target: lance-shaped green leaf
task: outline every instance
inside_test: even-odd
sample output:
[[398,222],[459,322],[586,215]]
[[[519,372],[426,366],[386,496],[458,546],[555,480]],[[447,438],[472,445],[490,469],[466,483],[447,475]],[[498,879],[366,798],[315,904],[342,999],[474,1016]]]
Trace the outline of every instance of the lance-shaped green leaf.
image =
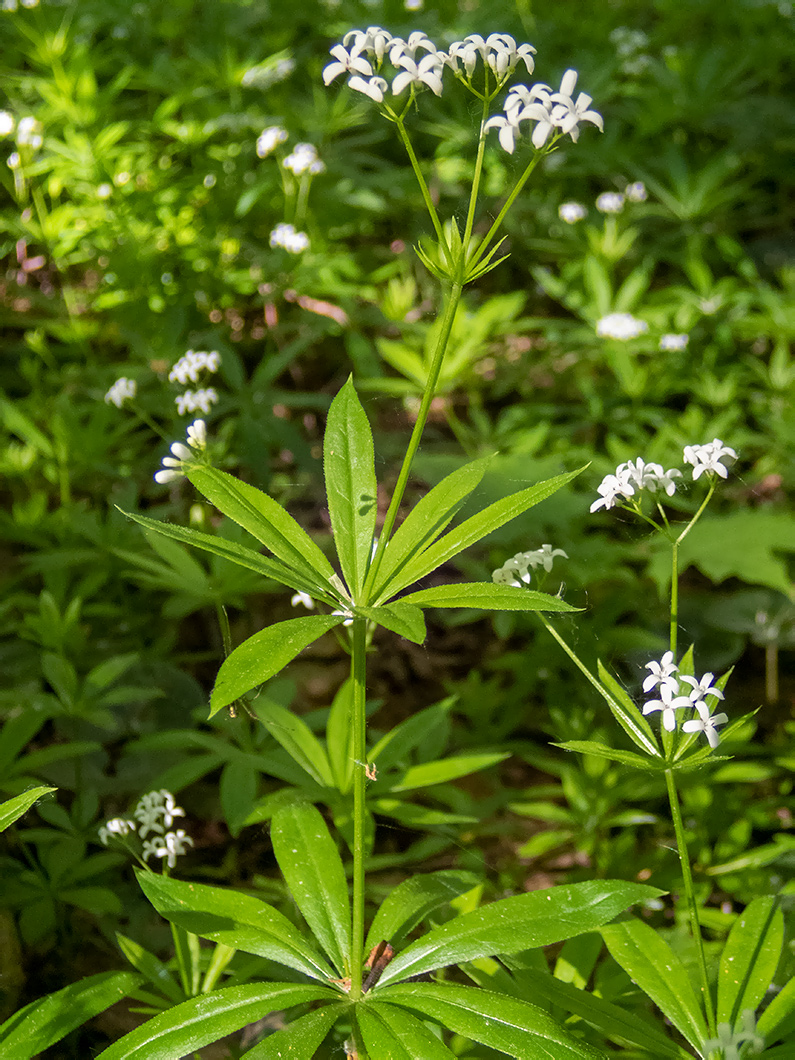
[[411,931],[427,916],[436,909],[476,886],[480,879],[473,873],[456,870],[442,870],[432,873],[413,876],[401,882],[384,900],[372,921],[365,944],[365,950],[369,950],[383,940],[389,942],[396,948]]
[[424,551],[446,528],[465,500],[479,484],[491,457],[484,457],[460,468],[448,475],[416,503],[387,544],[378,573],[378,585],[374,595],[378,600],[387,599],[399,590],[400,586],[392,587],[393,577],[399,574],[408,560]]
[[275,961],[324,982],[334,978],[334,973],[324,959],[290,921],[276,909],[254,897],[234,890],[181,881],[143,870],[136,870],[139,883],[147,898],[161,915],[184,930],[216,942]]
[[251,703],[251,708],[270,734],[311,777],[321,787],[334,787],[334,782],[329,761],[325,751],[315,735],[303,719],[266,696],[260,696]]
[[410,766],[405,772],[383,790],[392,792],[405,791],[450,781],[490,767],[510,757],[511,752],[476,752],[469,754],[454,756]]
[[426,636],[426,628],[424,618],[420,608],[404,600],[400,600],[389,604],[375,607],[356,607],[354,612],[371,620],[416,644],[422,644]]
[[572,606],[558,597],[541,592],[508,585],[485,582],[445,584],[415,592],[401,598],[400,603],[428,607],[451,608],[473,608],[491,610],[570,612],[581,610]]
[[220,557],[298,591],[306,592],[330,604],[337,605],[337,598],[321,586],[316,574],[309,578],[279,560],[270,559],[241,544],[186,527],[158,521],[135,513],[123,512],[126,516],[145,528],[182,543],[193,546]]
[[440,703],[435,704],[412,715],[385,733],[370,752],[369,757],[373,760],[377,760],[379,769],[386,770],[401,765],[412,750],[431,738],[446,742],[450,730],[449,713],[455,701],[455,697],[449,697]]
[[527,893],[500,900],[463,915],[431,931],[410,945],[389,964],[380,982],[384,984],[415,976],[448,965],[502,953],[512,953],[560,941],[600,927],[635,903],[658,897],[663,893],[654,887],[624,881],[594,880]]
[[288,983],[255,983],[224,988],[189,1000],[154,1017],[120,1039],[100,1054],[97,1060],[177,1060],[252,1023],[256,1022],[272,1012],[315,1001],[337,1000],[339,995],[318,986]]
[[337,692],[332,703],[326,727],[326,741],[328,757],[336,786],[341,793],[349,792],[352,781],[354,765],[353,682],[349,677]]
[[329,410],[324,440],[324,471],[330,518],[338,555],[344,576],[354,599],[359,599],[371,557],[377,510],[377,485],[374,464],[374,449],[371,429],[350,377],[334,399]]
[[402,984],[382,989],[380,983],[375,989],[378,1000],[400,1005],[433,1019],[459,1034],[512,1056],[548,1060],[604,1060],[604,1054],[572,1035],[540,1008],[521,1000],[483,989],[444,983],[422,983]]
[[38,799],[45,795],[58,789],[50,787],[40,786],[31,789],[0,804],[0,831],[4,830],[31,808]]
[[309,536],[281,505],[259,489],[215,468],[207,466],[194,466],[188,473],[188,478],[200,493],[213,503],[221,512],[246,530],[281,560],[315,584],[328,588],[335,576],[335,572],[322,552]]
[[701,1005],[691,985],[687,970],[669,945],[650,925],[632,917],[620,922],[602,927],[601,932],[611,954],[616,961],[692,1045],[699,1049],[709,1035]]
[[405,565],[400,573],[395,576],[390,585],[390,591],[394,593],[414,583],[473,544],[551,495],[576,477],[583,469],[560,475],[498,500],[450,531]]
[[658,745],[650,725],[624,689],[599,660],[598,665],[599,682],[593,682],[607,703],[615,718],[637,746],[653,757],[661,757]]
[[633,752],[615,748],[596,741],[579,741],[575,740],[552,744],[563,749],[602,758],[647,771],[656,772],[665,767],[663,763],[656,765],[657,760],[651,760]]
[[30,1003],[19,1010],[0,1026],[0,1055],[6,1060],[29,1060],[64,1038],[67,1034],[134,991],[143,981],[143,977],[134,972],[104,972],[89,977]]
[[243,1054],[240,1060],[283,1060],[288,1057],[292,1060],[314,1060],[318,1049],[335,1023],[350,1010],[346,1003],[335,1004],[331,1003],[290,1022],[285,1028],[270,1035],[257,1045]]
[[782,1038],[789,1038],[795,1036],[795,977],[792,977],[773,998],[771,1002],[760,1016],[757,1025],[757,1032],[764,1037],[767,1043],[771,1044]]
[[393,1060],[454,1060],[455,1056],[431,1030],[404,1008],[373,1001],[357,1006],[356,1017],[366,1049],[371,1057]]
[[240,645],[225,659],[218,673],[210,702],[212,716],[219,710],[233,702],[246,692],[270,679],[306,647],[328,631],[344,621],[344,615],[316,615],[276,623],[255,634]]
[[[691,1054],[665,1036],[655,1025],[628,1009],[605,1000],[597,995],[556,978],[548,972],[523,967],[515,970],[517,983],[533,1001],[546,1001],[584,1020],[606,1038],[624,1044],[635,1046],[654,1056],[654,1060],[691,1060]],[[514,959],[506,957],[505,962],[508,968],[514,968]]]
[[273,816],[271,835],[274,853],[286,882],[310,929],[337,969],[340,976],[348,974],[350,967],[350,946],[351,916],[346,875],[340,855],[323,818],[317,809],[309,803],[296,803],[279,808]]
[[721,955],[718,975],[717,1022],[739,1025],[744,1010],[755,1011],[772,982],[781,954],[784,937],[784,921],[780,905],[774,896],[763,895],[754,899],[737,919],[732,927]]
[[174,1003],[178,1003],[185,999],[185,995],[165,965],[155,956],[135,941],[116,931],[116,940],[122,952],[131,965],[147,979],[163,994]]

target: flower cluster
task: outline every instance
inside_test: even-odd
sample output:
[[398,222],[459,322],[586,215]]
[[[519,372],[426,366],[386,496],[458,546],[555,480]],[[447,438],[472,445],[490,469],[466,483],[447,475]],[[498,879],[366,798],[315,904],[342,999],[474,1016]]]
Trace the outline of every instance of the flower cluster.
[[546,84],[537,84],[529,88],[523,85],[512,86],[505,101],[504,108],[505,116],[491,117],[485,124],[484,129],[497,128],[499,143],[509,153],[513,153],[516,139],[520,132],[521,121],[531,121],[536,123],[530,140],[536,149],[543,147],[554,130],[558,130],[559,135],[569,134],[575,143],[579,135],[579,123],[583,121],[591,122],[603,132],[603,119],[597,112],[589,109],[593,98],[584,93],[579,93],[575,102],[573,96],[578,76],[576,70],[570,69],[564,73],[559,90],[555,92]]
[[288,133],[284,128],[277,126],[272,126],[263,130],[256,142],[256,152],[259,158],[263,158],[267,157],[277,148],[279,144],[285,142],[288,138]]
[[391,85],[392,94],[398,96],[408,87],[418,88],[426,87],[439,97],[443,93],[443,71],[448,67],[457,78],[470,86],[479,61],[493,75],[498,85],[502,85],[521,61],[529,74],[533,72],[535,48],[528,44],[518,44],[509,34],[494,33],[484,38],[476,33],[451,44],[447,52],[441,50],[421,31],[412,32],[406,41],[379,27],[369,27],[366,31],[352,30],[330,52],[334,60],[323,69],[323,81],[327,86],[341,74],[348,75],[347,86],[381,103],[390,85],[380,73],[387,58],[394,70]]
[[137,386],[136,381],[125,377],[121,377],[114,383],[105,395],[105,403],[114,405],[120,409],[126,401],[134,399],[137,393]]
[[293,254],[300,254],[309,248],[310,242],[306,233],[297,231],[293,225],[288,223],[280,223],[270,232],[269,243],[272,248],[280,247]]
[[201,371],[206,370],[211,373],[217,372],[220,365],[220,354],[216,351],[198,351],[188,350],[174,365],[169,373],[168,378],[170,382],[178,382],[184,386],[189,382],[198,382]]
[[185,464],[196,463],[196,453],[203,453],[206,449],[206,425],[204,420],[198,418],[187,429],[187,446],[180,442],[174,442],[170,447],[170,452],[174,455],[164,457],[162,461],[163,469],[157,472],[153,478],[160,484],[164,484],[183,476],[185,472]]
[[[618,466],[615,473],[605,476],[597,491],[601,495],[590,507],[591,513],[603,507],[610,510],[619,499],[628,499],[635,495],[636,490],[647,489],[651,492],[662,491],[671,497],[676,490],[675,479],[682,477],[682,472],[677,469],[663,470],[662,465],[654,463],[647,464],[639,457],[637,460],[623,463]],[[727,469],[720,461],[726,457],[737,459],[736,451],[717,439],[702,445],[689,445],[684,447],[683,461],[693,466],[692,479],[696,480],[705,472],[716,474],[725,479],[728,475]]]
[[[677,727],[676,711],[682,709],[693,709],[698,715],[683,723],[682,730],[687,733],[703,732],[713,750],[719,744],[719,735],[715,727],[728,723],[728,716],[724,713],[712,714],[708,698],[723,700],[723,692],[712,684],[714,676],[711,672],[699,679],[692,675],[680,673],[672,652],[668,650],[659,661],[653,660],[645,665],[651,672],[643,681],[644,694],[658,688],[659,698],[647,701],[643,708],[644,716],[660,710],[664,729],[672,733]],[[682,690],[683,684],[690,686],[689,690]]]
[[41,123],[31,116],[27,116],[20,119],[17,125],[16,134],[16,142],[21,147],[27,147],[32,150],[36,150],[42,146],[43,140]]
[[[145,862],[152,856],[166,858],[169,869],[175,866],[177,856],[184,854],[194,841],[182,829],[170,830],[176,818],[185,816],[185,810],[177,806],[172,792],[163,789],[150,792],[143,796],[133,811],[134,820],[122,818],[109,819],[99,830],[99,840],[106,847],[113,836],[125,839],[129,835],[137,835],[143,842],[141,856]],[[148,833],[153,833],[153,838],[146,840]]]
[[681,333],[673,334],[669,333],[661,336],[659,342],[659,349],[666,352],[675,351],[680,351],[686,349],[689,343],[689,335],[685,333]]
[[610,214],[616,214],[622,211],[625,203],[625,196],[617,192],[608,191],[600,194],[597,198],[595,203],[597,210],[603,213]]
[[13,115],[9,112],[4,110],[0,110],[0,137],[5,137],[9,135],[13,132],[15,125],[15,121]]
[[318,155],[317,150],[312,144],[303,142],[295,145],[293,151],[285,158],[283,163],[284,167],[290,170],[297,176],[307,172],[314,176],[325,171],[325,165]]
[[608,509],[612,508],[618,499],[628,499],[633,496],[637,490],[647,489],[651,492],[664,491],[668,496],[672,496],[676,489],[675,479],[683,476],[677,468],[664,471],[662,465],[655,463],[646,464],[642,458],[636,460],[623,463],[618,466],[615,473],[606,476],[596,491],[601,495],[590,507],[591,513],[602,507]]
[[212,407],[219,400],[217,391],[213,388],[204,388],[196,391],[188,390],[175,398],[178,415],[190,414],[200,411],[206,415],[210,412]]
[[555,556],[561,556],[568,559],[567,553],[561,549],[554,549],[550,544],[543,544],[539,549],[516,554],[501,567],[492,573],[492,581],[497,584],[505,584],[520,588],[530,583],[532,577],[530,571],[540,566],[547,572],[551,571]]
[[558,215],[566,224],[575,224],[584,218],[587,212],[585,208],[582,204],[575,202],[567,202],[561,204],[558,209]]
[[636,338],[641,334],[648,331],[648,323],[635,317],[631,313],[621,312],[614,312],[597,320],[596,330],[597,336],[624,341]]

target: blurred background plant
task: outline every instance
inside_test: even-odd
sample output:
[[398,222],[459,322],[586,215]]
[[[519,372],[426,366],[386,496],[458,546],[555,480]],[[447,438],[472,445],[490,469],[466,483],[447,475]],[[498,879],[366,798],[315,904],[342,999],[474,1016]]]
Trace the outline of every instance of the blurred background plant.
[[[758,714],[743,746],[744,761],[684,790],[685,815],[714,932],[726,934],[732,903],[779,890],[792,875],[793,643],[795,262],[793,256],[792,3],[755,0],[600,4],[583,21],[579,3],[562,0],[548,16],[529,3],[378,2],[298,0],[286,16],[247,0],[27,1],[0,10],[0,321],[5,355],[0,366],[3,574],[0,787],[7,797],[40,783],[60,790],[5,833],[3,930],[28,947],[25,963],[9,944],[10,980],[25,1001],[24,970],[37,962],[36,993],[117,963],[116,929],[149,948],[168,948],[113,851],[88,851],[98,824],[153,787],[169,786],[204,824],[185,863],[202,876],[273,891],[271,851],[262,827],[287,786],[319,802],[345,831],[334,793],[345,789],[344,732],[325,748],[318,741],[343,692],[347,662],[336,642],[319,642],[261,697],[267,726],[244,714],[207,719],[206,694],[223,653],[222,613],[236,643],[290,607],[274,585],[135,528],[115,509],[140,510],[234,540],[238,529],[182,488],[152,481],[162,455],[203,400],[221,465],[269,491],[323,542],[329,532],[320,475],[322,425],[329,401],[350,371],[368,402],[383,479],[415,414],[439,305],[413,247],[424,233],[420,195],[384,123],[372,121],[363,101],[319,87],[330,44],[352,26],[378,22],[401,34],[420,27],[439,41],[500,29],[538,47],[536,77],[555,85],[572,55],[606,122],[581,151],[551,154],[508,216],[508,261],[467,293],[408,501],[469,458],[496,452],[482,487],[487,499],[590,460],[591,468],[571,487],[495,534],[462,572],[486,580],[507,555],[551,541],[571,558],[555,573],[586,612],[568,631],[589,664],[589,642],[635,692],[643,663],[665,649],[668,561],[653,538],[589,510],[597,482],[619,462],[639,456],[669,465],[687,444],[719,436],[741,455],[733,478],[681,548],[681,639],[697,643],[702,670],[734,669],[731,695]],[[540,639],[532,617],[451,612],[430,630],[428,644],[376,656],[372,726],[401,734],[377,763],[371,862],[388,881],[417,867],[466,867],[497,893],[626,867],[666,887],[664,794],[609,763],[577,762],[547,744],[605,734],[603,705],[585,695],[564,656]],[[428,186],[441,207],[458,201],[469,174],[473,115],[463,101],[451,118],[430,99],[417,131],[434,163]],[[484,190],[497,203],[520,161],[490,144]],[[217,353],[216,369],[169,379],[188,350]],[[81,1030],[70,1045],[79,1056],[104,1032]],[[105,397],[120,378],[130,381],[118,405]],[[301,723],[288,731],[280,709]]]

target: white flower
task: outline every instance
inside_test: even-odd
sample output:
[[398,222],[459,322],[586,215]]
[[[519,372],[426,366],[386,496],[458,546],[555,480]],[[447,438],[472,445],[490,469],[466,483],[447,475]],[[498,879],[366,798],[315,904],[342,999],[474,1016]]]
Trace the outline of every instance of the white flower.
[[306,233],[297,231],[293,225],[288,223],[280,223],[270,234],[269,241],[272,248],[280,247],[293,254],[299,254],[308,249],[310,242]]
[[296,607],[294,606],[302,605],[308,609],[312,610],[315,606],[315,602],[309,594],[300,590],[294,594],[291,599],[291,606]]
[[0,137],[4,137],[9,135],[13,132],[15,125],[14,117],[10,112],[3,110],[0,113]]
[[423,9],[424,4],[424,0],[404,0],[404,8],[408,11],[415,12]]
[[27,116],[20,119],[17,126],[16,139],[18,145],[30,147],[33,151],[41,147],[43,141],[41,133],[42,128],[41,123],[31,116]]
[[648,194],[645,186],[643,182],[638,181],[630,184],[625,188],[624,194],[627,200],[634,202],[643,202],[647,200]]
[[256,142],[256,152],[259,158],[264,158],[271,154],[276,148],[281,143],[288,139],[288,133],[284,128],[277,126],[272,126],[263,130]]
[[692,706],[690,698],[686,696],[676,696],[676,687],[668,683],[660,683],[660,699],[648,701],[644,706],[642,713],[645,715],[658,710],[662,712],[662,723],[664,728],[671,733],[676,727],[675,710]]
[[673,651],[667,651],[659,661],[652,660],[644,666],[652,672],[644,680],[642,688],[644,692],[648,692],[658,685],[669,684],[676,690],[678,686],[678,680],[675,676],[678,672],[678,668],[674,661]]
[[683,458],[685,462],[693,465],[693,480],[698,479],[703,472],[713,472],[725,479],[728,475],[728,470],[719,462],[723,457],[727,456],[733,459],[738,459],[735,450],[725,445],[721,440],[716,438],[712,442],[701,445],[688,446],[684,447]]
[[500,144],[505,151],[512,154],[515,148],[515,142],[520,133],[519,120],[518,122],[519,112],[517,108],[506,112],[505,116],[494,116],[485,123],[484,130],[495,128],[499,129],[498,138]]
[[188,390],[175,398],[178,415],[200,411],[207,415],[211,410],[213,405],[217,403],[219,399],[217,391],[213,388],[206,388],[195,391]]
[[635,490],[626,475],[619,476],[614,474],[608,474],[597,488],[600,497],[590,507],[590,512],[595,512],[600,508],[611,509],[619,498],[627,499],[635,494]]
[[15,151],[10,154],[7,160],[8,167],[14,170],[21,166],[21,158],[19,153]]
[[725,712],[710,716],[708,712],[703,713],[699,707],[700,717],[684,722],[682,727],[684,732],[703,732],[706,736],[711,748],[714,749],[719,745],[719,735],[714,726],[721,725],[728,723],[728,718]]
[[[181,477],[185,474],[184,463],[194,461],[194,456],[191,449],[201,452],[206,449],[206,425],[203,419],[196,419],[187,429],[187,446],[179,442],[172,443],[169,450],[174,456],[167,456],[162,459],[163,469],[157,472],[154,477],[156,482],[163,484]],[[146,799],[159,795],[160,793],[155,792],[143,798]]]
[[700,680],[693,676],[689,675],[681,675],[680,680],[692,685],[692,689],[688,694],[692,704],[699,709],[699,713],[703,713],[702,708],[706,709],[708,715],[709,709],[705,707],[704,700],[710,695],[722,700],[725,697],[722,691],[712,686],[712,682],[714,678],[714,674],[708,671]]
[[162,858],[166,857],[169,868],[173,868],[176,864],[177,856],[182,855],[187,852],[189,846],[194,846],[193,840],[181,828],[174,832],[169,832],[164,835],[144,844],[143,855],[145,861],[152,855]]
[[576,202],[567,202],[560,205],[558,209],[558,214],[561,220],[568,224],[575,224],[584,218],[587,212],[584,206]]
[[625,200],[623,195],[617,192],[603,192],[597,198],[595,205],[600,212],[614,214],[621,212],[623,209]]
[[665,334],[660,337],[659,344],[660,351],[674,351],[683,350],[687,348],[689,341],[689,334]]
[[554,559],[557,555],[568,559],[567,553],[561,549],[555,549],[549,544],[543,544],[539,549],[529,552],[524,553],[530,564],[534,568],[538,566],[543,566],[545,571],[549,572],[552,568]]
[[170,371],[168,378],[170,382],[178,382],[184,386],[189,382],[197,382],[202,369],[213,373],[218,370],[220,363],[220,356],[218,351],[196,351],[190,350],[177,361]]
[[344,616],[345,618],[342,625],[347,627],[353,624],[354,616],[350,610],[346,609],[341,609],[330,612],[332,616]]
[[113,192],[113,187],[111,183],[105,182],[97,186],[96,193],[97,197],[103,200],[109,198]]
[[283,164],[285,168],[290,169],[296,176],[306,172],[317,174],[325,171],[325,164],[319,159],[316,148],[311,143],[298,143],[291,154],[285,158]]
[[373,72],[372,65],[360,54],[364,47],[364,42],[355,41],[353,46],[349,51],[341,44],[336,45],[330,49],[330,53],[337,61],[326,66],[322,73],[324,83],[327,87],[340,73],[360,74],[366,76],[372,76]]
[[515,39],[508,34],[492,33],[485,39],[477,34],[470,35],[462,41],[455,42],[450,46],[447,58],[448,64],[458,73],[458,62],[463,66],[465,77],[470,81],[476,68],[478,57],[491,69],[498,81],[503,81],[515,68],[519,62],[523,62],[528,73],[533,73],[535,48],[529,44],[517,45]]
[[130,832],[135,833],[136,827],[135,821],[119,818],[107,820],[104,826],[99,828],[99,838],[102,844],[107,846],[109,841],[112,836],[117,835],[122,837],[127,836]]
[[648,323],[633,316],[629,313],[621,312],[614,312],[597,321],[596,332],[598,336],[624,341],[636,338],[641,334],[648,331]]
[[179,816],[185,816],[185,810],[176,805],[174,795],[165,789],[161,789],[160,793],[163,798],[163,822],[166,828],[170,828],[174,822],[174,819]]
[[366,31],[356,30],[348,31],[343,38],[343,45],[347,48],[350,40],[354,41],[354,50],[358,53],[365,52],[375,58],[379,65],[382,61],[389,47],[395,38],[387,31],[378,26],[371,26]]
[[411,84],[425,84],[439,97],[442,93],[442,63],[436,54],[427,54],[417,63],[409,56],[404,54],[398,58],[397,63],[402,69],[392,81],[392,91],[394,95],[398,95]]
[[662,489],[671,497],[677,488],[673,479],[682,475],[678,469],[671,469],[665,472],[661,465],[656,463],[646,464],[640,457],[636,461],[629,461],[618,466],[616,474],[619,478],[625,476],[640,489],[648,489],[652,492],[656,492],[658,488]]
[[120,377],[112,386],[105,395],[105,403],[114,404],[117,408],[121,408],[126,401],[134,399],[137,392],[137,385],[136,381],[125,377]]
[[395,36],[390,41],[388,47],[390,62],[395,66],[400,65],[400,59],[407,56],[414,61],[419,50],[436,55],[438,50],[436,46],[426,35],[423,31],[413,31],[407,41]]
[[585,93],[579,93],[575,102],[573,96],[578,76],[577,70],[569,69],[564,73],[559,91],[550,97],[556,105],[552,113],[553,124],[560,128],[563,134],[569,134],[575,143],[579,135],[579,122],[586,121],[595,124],[602,132],[604,127],[602,116],[595,111],[589,109],[593,98]]
[[176,805],[173,794],[166,789],[147,793],[139,801],[134,811],[134,816],[140,821],[139,834],[142,839],[150,832],[163,833],[166,827],[170,827],[177,816],[185,816],[185,810]]

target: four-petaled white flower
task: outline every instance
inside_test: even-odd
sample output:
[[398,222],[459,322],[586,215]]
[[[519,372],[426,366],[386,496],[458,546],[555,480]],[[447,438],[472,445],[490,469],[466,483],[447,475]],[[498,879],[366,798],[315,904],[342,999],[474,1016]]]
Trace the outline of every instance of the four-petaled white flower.
[[327,87],[334,79],[342,73],[358,74],[368,77],[372,76],[373,70],[370,62],[361,55],[365,43],[355,40],[352,47],[349,51],[341,44],[336,45],[330,49],[330,54],[337,60],[326,66],[322,73],[324,83]]
[[570,69],[564,73],[559,91],[550,97],[556,105],[552,113],[553,123],[561,129],[561,133],[570,135],[575,143],[579,138],[579,122],[586,121],[598,126],[600,131],[604,131],[602,116],[597,112],[589,108],[593,98],[585,93],[579,93],[575,102],[573,95],[578,77],[577,71]]
[[397,59],[397,63],[401,68],[401,72],[397,74],[392,83],[392,91],[394,95],[398,95],[411,84],[425,84],[439,97],[442,93],[442,63],[436,54],[427,54],[417,63],[411,56],[404,54]]
[[157,472],[154,477],[155,481],[162,485],[185,475],[184,464],[195,460],[195,454],[191,450],[201,452],[206,449],[206,425],[203,419],[196,419],[187,429],[187,446],[179,442],[174,442],[170,447],[171,456],[167,456],[162,459],[163,469]]
[[383,102],[384,96],[388,88],[387,82],[384,78],[377,76],[372,76],[367,80],[360,76],[352,76],[348,82],[348,87],[367,96],[377,103]]
[[170,832],[144,843],[143,856],[145,861],[152,855],[162,858],[166,857],[169,868],[173,868],[176,864],[177,857],[186,853],[189,846],[194,846],[193,840],[187,835],[183,829],[179,829],[174,832]]
[[111,837],[115,835],[124,837],[131,833],[135,833],[136,829],[136,823],[132,820],[120,818],[116,818],[106,821],[105,825],[98,829],[100,842],[106,847]]
[[698,479],[703,472],[715,473],[725,479],[728,475],[728,469],[719,461],[726,456],[737,460],[737,454],[734,449],[724,445],[721,440],[716,438],[712,442],[701,445],[685,446],[682,459],[693,466],[692,480]]
[[676,676],[678,670],[672,651],[667,651],[659,661],[653,660],[644,666],[652,672],[644,680],[642,686],[644,693],[649,692],[658,685],[670,684],[674,689],[678,689],[678,680]]
[[607,474],[596,490],[601,496],[589,508],[592,513],[603,507],[607,510],[615,506],[618,499],[628,499],[634,495],[635,489],[626,475]]
[[407,40],[397,37],[393,37],[388,45],[390,62],[397,67],[403,57],[407,56],[413,60],[416,59],[417,52],[421,50],[428,53],[435,54],[439,51],[436,46],[426,35],[423,31],[413,31]]
[[693,705],[698,706],[706,697],[710,695],[722,700],[724,696],[723,692],[717,688],[711,686],[715,675],[711,672],[707,672],[700,680],[692,675],[681,675],[681,681],[690,684],[692,688],[688,695]]
[[118,408],[122,408],[123,404],[127,401],[135,398],[137,391],[137,386],[136,381],[125,377],[120,377],[113,385],[106,394],[104,399],[106,403],[112,403]]
[[558,556],[569,557],[563,549],[555,549],[549,544],[543,544],[539,549],[518,553],[504,563],[502,567],[492,572],[492,579],[495,584],[506,584],[520,588],[530,583],[532,577],[529,569],[541,566],[548,572],[552,569],[554,558]]
[[624,206],[625,199],[621,193],[615,192],[603,192],[597,197],[595,205],[600,212],[613,214],[621,212]]
[[677,469],[671,469],[664,471],[662,466],[657,463],[647,464],[639,457],[637,460],[623,463],[616,470],[617,477],[625,476],[640,489],[647,489],[654,493],[659,489],[664,490],[668,496],[672,496],[676,490],[676,484],[673,479],[682,477],[682,473]]
[[677,687],[669,683],[661,683],[659,689],[660,699],[648,701],[643,708],[643,715],[656,711],[661,711],[663,727],[670,732],[674,731],[676,727],[676,710],[686,707],[691,707],[692,703],[689,696],[676,696]]
[[699,709],[700,717],[685,721],[682,727],[683,731],[688,733],[701,731],[705,734],[710,746],[713,750],[718,746],[720,737],[715,727],[719,725],[725,725],[728,721],[727,715],[722,712],[711,716],[703,704],[697,705]]
[[639,319],[627,312],[614,312],[597,320],[596,330],[597,336],[626,341],[635,338],[647,331],[649,326],[647,322]]
[[586,215],[586,209],[582,204],[575,202],[567,202],[561,204],[558,209],[558,214],[561,220],[568,224],[574,224],[583,219]]

